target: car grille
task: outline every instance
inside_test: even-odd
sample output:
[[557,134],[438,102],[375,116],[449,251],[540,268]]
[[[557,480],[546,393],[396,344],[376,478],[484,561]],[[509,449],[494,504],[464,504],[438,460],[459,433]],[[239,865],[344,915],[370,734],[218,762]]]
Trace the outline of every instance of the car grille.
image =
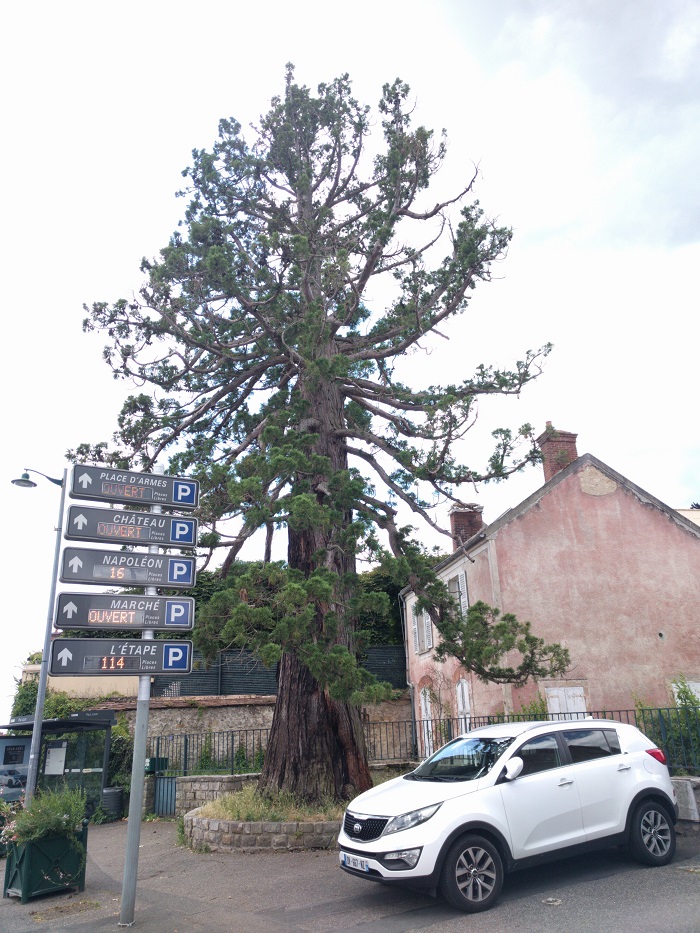
[[347,811],[344,820],[344,832],[353,839],[357,839],[365,842],[373,840],[380,836],[388,822],[388,818],[365,818],[354,815]]

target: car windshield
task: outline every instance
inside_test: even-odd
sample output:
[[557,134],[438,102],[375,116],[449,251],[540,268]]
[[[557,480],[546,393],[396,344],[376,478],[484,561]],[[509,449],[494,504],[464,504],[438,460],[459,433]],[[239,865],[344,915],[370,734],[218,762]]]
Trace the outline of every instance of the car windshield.
[[495,738],[469,736],[456,739],[446,745],[430,757],[408,776],[415,780],[458,781],[468,781],[478,779],[489,773],[494,764],[513,741],[513,737],[501,737]]

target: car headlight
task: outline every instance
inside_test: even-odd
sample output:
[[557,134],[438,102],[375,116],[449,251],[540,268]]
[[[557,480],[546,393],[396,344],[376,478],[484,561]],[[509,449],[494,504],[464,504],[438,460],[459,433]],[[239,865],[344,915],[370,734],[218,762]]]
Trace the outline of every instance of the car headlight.
[[434,805],[409,812],[395,817],[389,821],[384,831],[384,835],[406,830],[421,824],[428,820],[437,812],[441,805],[440,803]]

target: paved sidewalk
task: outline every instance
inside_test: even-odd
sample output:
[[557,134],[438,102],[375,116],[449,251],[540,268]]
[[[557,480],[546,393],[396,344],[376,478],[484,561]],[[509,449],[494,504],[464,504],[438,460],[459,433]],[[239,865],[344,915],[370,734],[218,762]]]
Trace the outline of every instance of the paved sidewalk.
[[[518,873],[508,877],[501,902],[494,910],[476,917],[456,913],[440,898],[368,883],[339,871],[337,850],[312,852],[197,853],[176,844],[177,827],[175,821],[142,822],[134,933],[463,933],[510,933],[514,930],[542,933],[599,933],[603,930],[627,933],[699,933],[700,922],[700,833],[681,836],[675,861],[661,869],[643,868],[613,849]],[[127,829],[126,821],[89,827],[85,892],[33,899],[24,906],[15,898],[0,898],[0,933],[53,933],[58,930],[79,933],[117,933]]]
[[[270,933],[274,931],[324,931],[342,928],[347,903],[343,906],[343,888],[347,887],[347,897],[356,900],[356,880],[339,872],[336,851],[308,852],[259,852],[252,854],[195,853],[176,844],[176,822],[167,821],[142,822],[137,891],[133,929],[145,933],[227,933],[239,930],[248,933]],[[127,820],[89,827],[85,892],[34,898],[23,906],[17,898],[0,898],[0,932],[5,933],[31,933],[69,930],[90,933],[118,930],[127,825]],[[309,925],[308,905],[318,898],[319,890],[335,890],[338,915],[318,918]],[[4,871],[4,860],[0,860],[0,869]]]

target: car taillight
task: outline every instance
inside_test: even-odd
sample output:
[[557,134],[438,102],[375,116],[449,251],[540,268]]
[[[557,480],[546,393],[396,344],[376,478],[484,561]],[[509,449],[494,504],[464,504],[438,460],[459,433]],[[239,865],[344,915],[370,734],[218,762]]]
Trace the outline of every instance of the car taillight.
[[666,756],[662,750],[658,748],[652,748],[650,749],[646,749],[646,752],[662,764],[666,765],[667,761]]

